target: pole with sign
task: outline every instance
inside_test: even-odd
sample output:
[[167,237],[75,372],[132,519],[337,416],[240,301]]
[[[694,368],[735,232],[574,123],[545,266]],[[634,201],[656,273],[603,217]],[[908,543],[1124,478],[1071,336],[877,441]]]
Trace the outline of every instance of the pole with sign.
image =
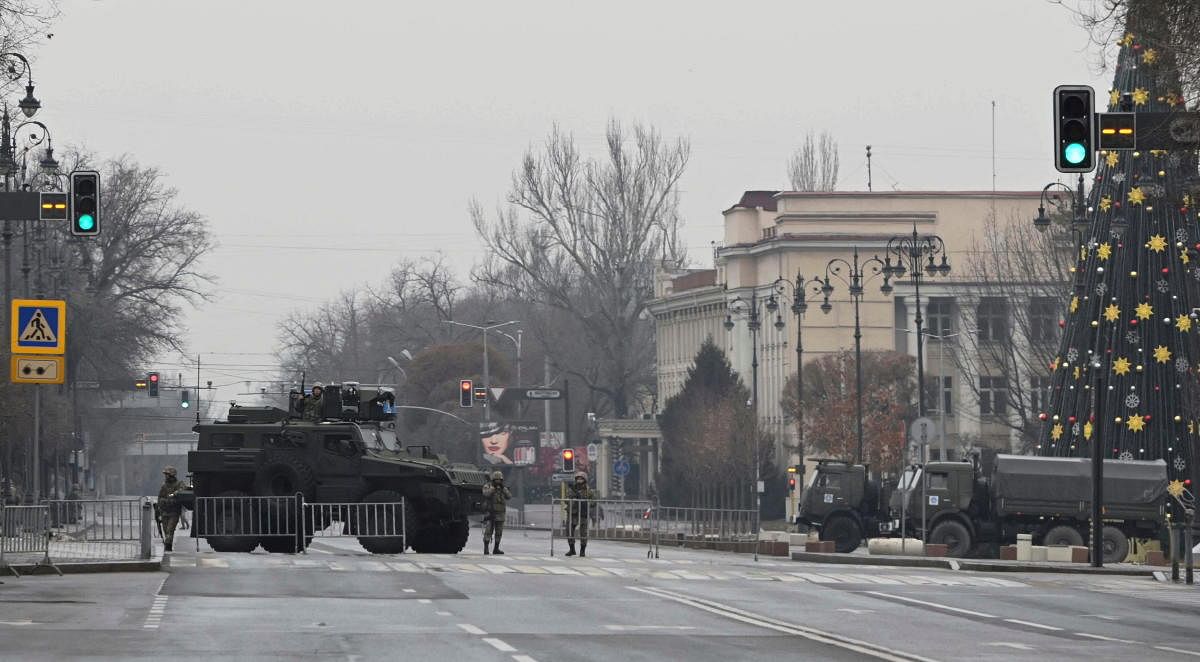
[[66,302],[62,300],[16,299],[11,301],[10,316],[10,382],[34,384],[33,423],[31,458],[32,468],[32,501],[39,502],[41,495],[40,421],[41,409],[39,384],[62,384],[65,378],[66,316]]

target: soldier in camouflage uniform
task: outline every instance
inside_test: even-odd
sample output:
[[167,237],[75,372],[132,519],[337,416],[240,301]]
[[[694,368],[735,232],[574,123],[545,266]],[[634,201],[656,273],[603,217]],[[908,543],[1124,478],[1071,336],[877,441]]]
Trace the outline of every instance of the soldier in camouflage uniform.
[[500,549],[500,543],[503,532],[506,513],[506,502],[513,497],[510,490],[504,486],[503,474],[499,471],[494,471],[491,476],[491,482],[484,485],[483,491],[487,512],[484,519],[484,554],[487,556],[494,532],[495,543],[491,550],[492,554],[504,554]]
[[575,546],[575,534],[578,527],[580,542],[579,556],[586,557],[588,526],[588,519],[595,516],[593,510],[596,506],[590,502],[595,496],[593,491],[588,487],[586,474],[582,471],[575,474],[574,483],[567,489],[567,511],[565,520],[567,531],[567,539],[569,548],[566,556],[572,556],[576,555]]
[[179,523],[183,508],[175,499],[176,493],[188,486],[182,481],[178,480],[176,467],[168,466],[163,468],[164,482],[160,489],[156,506],[160,516],[165,551],[169,552],[173,551],[173,540],[175,529]]
[[310,396],[304,400],[303,408],[303,419],[313,421],[321,421],[322,397],[323,389],[321,383],[315,383],[312,388]]

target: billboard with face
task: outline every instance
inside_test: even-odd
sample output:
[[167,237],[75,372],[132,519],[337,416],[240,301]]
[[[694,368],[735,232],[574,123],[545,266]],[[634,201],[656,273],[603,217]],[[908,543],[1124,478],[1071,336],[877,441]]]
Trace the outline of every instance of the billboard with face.
[[480,423],[481,447],[484,462],[490,464],[503,464],[525,466],[535,464],[539,442],[539,427],[537,423],[524,421],[500,421]]

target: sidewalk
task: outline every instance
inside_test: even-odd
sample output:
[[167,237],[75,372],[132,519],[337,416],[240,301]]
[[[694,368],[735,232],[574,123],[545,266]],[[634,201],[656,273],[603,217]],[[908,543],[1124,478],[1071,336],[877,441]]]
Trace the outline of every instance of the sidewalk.
[[1009,561],[990,559],[961,559],[890,555],[872,555],[864,553],[853,553],[847,554],[792,551],[790,555],[792,561],[832,564],[938,568],[991,572],[1031,572],[1089,574],[1123,576],[1153,576],[1155,572],[1169,571],[1169,566],[1147,566],[1128,564],[1109,564],[1101,568],[1093,568],[1089,564],[1053,562]]

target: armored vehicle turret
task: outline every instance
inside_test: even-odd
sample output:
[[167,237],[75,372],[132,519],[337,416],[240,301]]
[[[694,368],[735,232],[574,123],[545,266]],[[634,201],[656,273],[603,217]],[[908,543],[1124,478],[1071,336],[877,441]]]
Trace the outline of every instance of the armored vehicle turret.
[[[359,536],[361,546],[373,553],[402,553],[406,546],[417,552],[458,553],[468,538],[468,516],[483,511],[482,490],[487,474],[472,465],[452,463],[424,446],[401,448],[395,433],[394,394],[387,388],[345,383],[325,387],[316,406],[304,407],[305,399],[293,396],[289,412],[273,407],[231,406],[226,420],[195,425],[199,437],[197,449],[187,455],[196,497],[293,496],[300,493],[306,503],[344,504],[404,502],[404,526],[390,529],[405,532],[404,537]],[[296,552],[297,536],[206,536],[214,551],[249,551],[261,544],[268,552]],[[304,523],[307,535],[332,524],[310,520]],[[198,521],[197,531],[222,531]],[[354,522],[345,522],[346,532],[353,535]],[[336,513],[338,508],[319,508],[323,512]],[[302,410],[311,416],[301,419]]]

